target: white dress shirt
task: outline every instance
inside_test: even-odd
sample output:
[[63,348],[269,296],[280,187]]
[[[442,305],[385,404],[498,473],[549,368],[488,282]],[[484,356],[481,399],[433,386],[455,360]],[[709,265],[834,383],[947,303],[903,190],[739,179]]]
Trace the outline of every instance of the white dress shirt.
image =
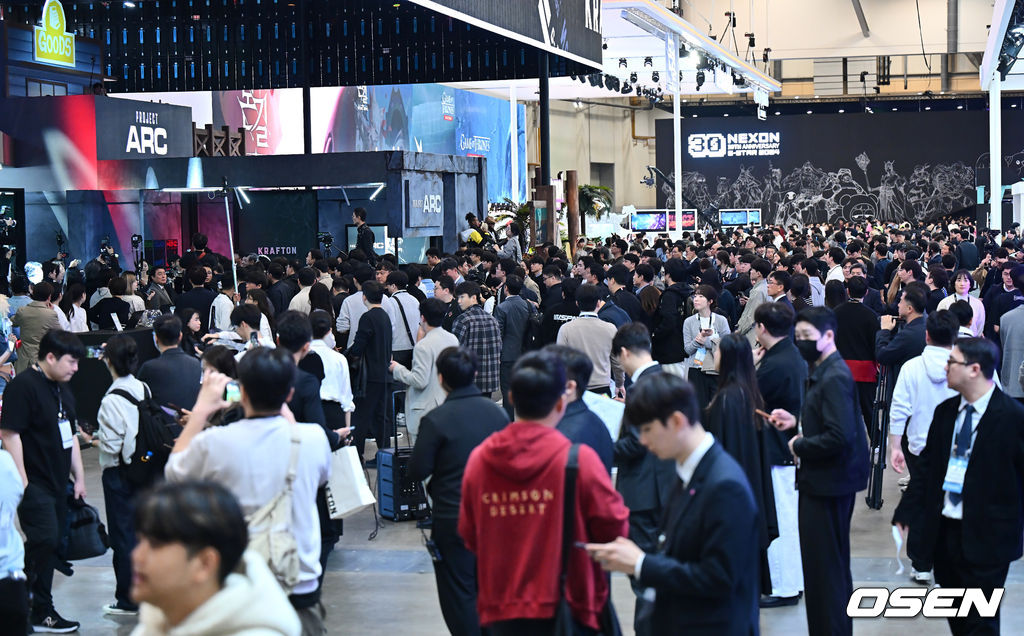
[[[705,432],[704,437],[692,453],[682,463],[676,462],[676,472],[681,481],[684,489],[692,478],[693,474],[700,462],[712,446],[715,440],[713,436],[710,432]],[[634,577],[639,579],[642,569],[642,563],[646,554],[641,554],[634,568]]]
[[218,293],[211,304],[209,325],[210,331],[229,331],[231,328],[231,321],[230,316],[234,308],[234,304],[230,298],[224,293]]
[[81,333],[89,331],[87,320],[87,314],[85,309],[77,305],[73,305],[69,322],[71,327],[67,330],[76,333]]
[[[978,432],[978,426],[986,411],[995,389],[994,382],[988,391],[972,404],[975,412],[972,416],[972,425],[971,448],[973,449]],[[941,515],[951,519],[962,520],[963,511],[962,506],[963,500],[954,505],[950,500],[949,493],[944,491],[944,504]],[[951,444],[950,458],[954,456],[952,448],[956,445],[956,440],[965,420],[965,410],[968,403],[965,398],[961,398],[960,404],[955,423]],[[969,465],[971,450],[966,454]]]
[[[393,338],[393,351],[408,351],[414,348],[420,321],[419,301],[405,290],[400,290],[390,297],[394,307],[394,312],[392,316]],[[398,303],[401,303],[401,308],[404,312],[407,320],[403,321],[402,311],[398,308]],[[410,342],[410,333],[412,338]]]
[[[170,483],[190,480],[211,480],[219,483],[234,494],[246,516],[253,514],[283,490],[290,457],[290,425],[282,416],[247,419],[228,425],[208,428],[197,435],[185,451],[172,452],[165,469],[165,476]],[[292,594],[306,594],[316,590],[321,569],[319,558],[321,543],[319,518],[316,506],[316,490],[326,483],[330,475],[331,453],[327,439],[319,426],[311,424],[297,424],[300,445],[291,504],[290,529],[295,538],[300,565],[299,581]]]
[[641,367],[637,368],[631,376],[631,382],[635,384],[639,379],[642,373],[648,369],[659,364],[657,361],[652,360],[646,364],[642,365]]
[[99,445],[99,462],[102,470],[122,464],[131,464],[131,455],[135,452],[139,415],[138,408],[120,395],[111,395],[112,391],[120,389],[125,391],[138,400],[144,399],[147,385],[131,375],[115,379],[102,399],[97,416],[98,429],[97,438]]
[[71,331],[71,327],[70,322],[67,317],[64,313],[60,308],[55,306],[53,309],[57,315],[58,321],[62,330],[67,331]]
[[320,388],[320,396],[322,400],[340,403],[345,413],[354,411],[354,405],[347,359],[341,354],[329,347],[323,339],[313,339],[311,346],[311,351],[316,353],[322,360],[325,375]]

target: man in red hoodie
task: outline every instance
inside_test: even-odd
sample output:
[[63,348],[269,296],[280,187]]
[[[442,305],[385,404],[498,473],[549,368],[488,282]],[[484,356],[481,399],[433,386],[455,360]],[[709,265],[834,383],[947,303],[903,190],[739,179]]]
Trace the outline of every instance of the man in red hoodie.
[[[509,395],[518,420],[486,439],[470,456],[463,479],[459,532],[467,548],[477,555],[478,587],[478,609],[481,623],[497,636],[508,634],[542,634],[550,631],[560,596],[558,585],[562,537],[565,467],[571,442],[555,428],[571,400],[566,394],[566,371],[563,363],[551,353],[535,352],[521,357],[512,372]],[[578,452],[579,469],[575,497],[574,542],[609,542],[628,533],[628,512],[595,451],[580,445]],[[578,628],[597,630],[599,617],[609,598],[607,577],[588,558],[585,550],[572,548],[565,592]]]

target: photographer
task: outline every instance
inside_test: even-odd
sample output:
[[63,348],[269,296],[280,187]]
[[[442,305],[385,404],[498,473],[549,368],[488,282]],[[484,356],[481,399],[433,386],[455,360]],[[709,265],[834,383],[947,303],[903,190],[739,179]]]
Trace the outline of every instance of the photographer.
[[100,251],[97,257],[86,264],[84,269],[87,291],[91,299],[97,288],[104,287],[109,278],[103,277],[107,271],[111,272],[113,277],[119,275],[121,271],[119,260],[110,241],[109,237],[105,237],[101,242]]

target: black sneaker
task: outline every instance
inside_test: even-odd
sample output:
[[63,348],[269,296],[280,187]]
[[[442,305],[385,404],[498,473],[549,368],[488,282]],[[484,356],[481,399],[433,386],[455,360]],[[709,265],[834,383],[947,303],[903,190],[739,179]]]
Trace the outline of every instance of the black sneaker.
[[34,618],[31,625],[36,633],[71,633],[76,631],[80,628],[80,623],[66,620],[62,617],[52,608],[47,615],[41,618]]

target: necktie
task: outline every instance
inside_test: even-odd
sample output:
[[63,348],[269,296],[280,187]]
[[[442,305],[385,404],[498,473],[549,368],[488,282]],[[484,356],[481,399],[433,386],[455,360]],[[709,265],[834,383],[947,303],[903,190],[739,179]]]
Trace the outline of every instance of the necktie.
[[[956,439],[955,453],[957,457],[966,457],[971,445],[972,433],[972,422],[974,411],[973,405],[968,404],[965,409],[964,419]],[[950,492],[949,495],[950,501],[954,506],[959,504],[962,500],[962,494]]]

